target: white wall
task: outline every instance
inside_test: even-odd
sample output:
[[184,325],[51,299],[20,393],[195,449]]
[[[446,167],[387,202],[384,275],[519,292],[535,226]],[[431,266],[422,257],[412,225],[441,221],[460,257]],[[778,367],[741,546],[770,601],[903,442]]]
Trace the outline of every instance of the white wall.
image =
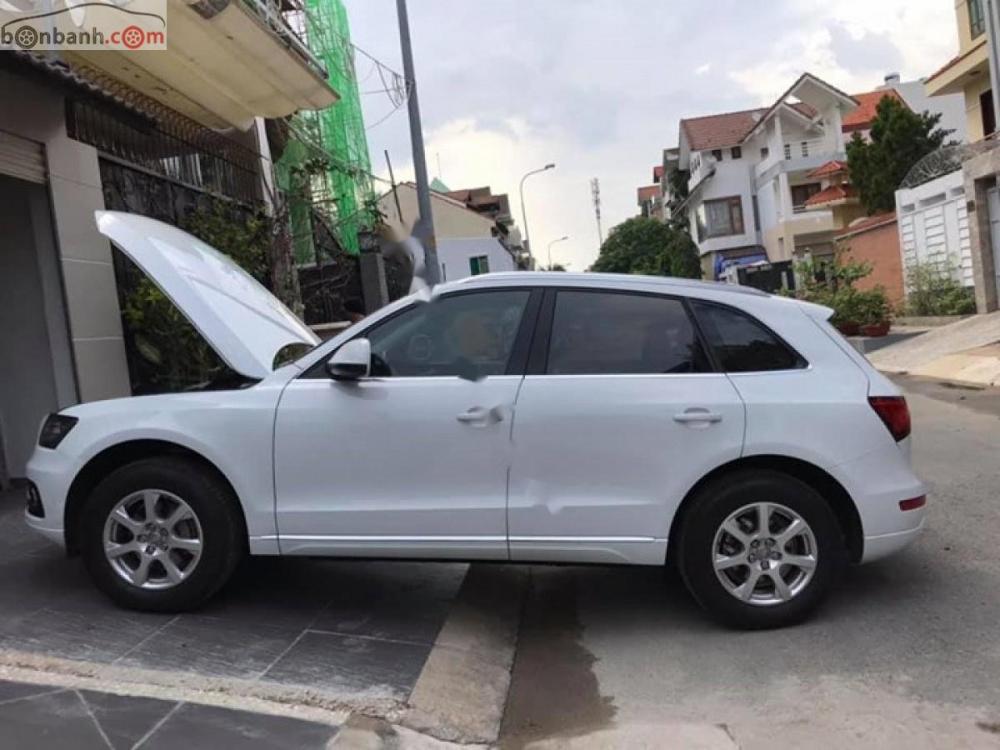
[[[464,238],[477,237],[490,238],[495,225],[494,221],[467,208],[459,202],[432,191],[431,202],[435,233],[438,238]],[[395,196],[390,192],[380,198],[379,205],[387,224],[392,227],[400,239],[410,235],[418,214],[418,204],[415,186],[408,182],[397,186],[397,192]]]
[[[756,233],[753,219],[751,175],[755,160],[745,147],[743,151],[743,157],[735,160],[731,158],[731,148],[724,148],[722,161],[714,163],[715,173],[705,184],[696,197],[689,204],[689,214],[692,236],[696,240],[701,255],[721,250],[757,244]],[[710,238],[698,241],[696,217],[700,206],[706,201],[733,196],[740,196],[743,215],[744,234]],[[712,159],[710,152],[701,152],[703,161],[708,161]]]
[[974,286],[970,237],[962,170],[958,170],[917,187],[896,192],[896,202],[904,276],[909,268],[918,263],[947,264],[955,269],[954,276],[966,287]]
[[470,258],[487,255],[490,272],[516,271],[516,265],[512,256],[496,238],[444,238],[438,240],[437,249],[439,262],[442,267],[442,281],[453,281],[471,276]]
[[923,80],[891,84],[891,88],[895,89],[913,111],[919,113],[926,111],[943,115],[938,127],[954,131],[948,139],[967,143],[967,122],[965,110],[965,102],[963,94],[940,95],[932,97],[927,96],[926,89]]

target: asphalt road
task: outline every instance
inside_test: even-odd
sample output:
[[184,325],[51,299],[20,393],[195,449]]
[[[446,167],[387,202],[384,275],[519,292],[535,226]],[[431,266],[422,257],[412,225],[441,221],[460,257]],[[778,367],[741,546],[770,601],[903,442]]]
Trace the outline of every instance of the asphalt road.
[[802,626],[778,631],[746,633],[723,630],[706,619],[674,577],[657,570],[571,567],[533,569],[502,734],[504,747],[709,747],[1000,748],[1000,391],[976,392],[905,379],[914,422],[914,454],[917,471],[933,489],[928,528],[916,545],[893,559],[853,569],[817,617]]

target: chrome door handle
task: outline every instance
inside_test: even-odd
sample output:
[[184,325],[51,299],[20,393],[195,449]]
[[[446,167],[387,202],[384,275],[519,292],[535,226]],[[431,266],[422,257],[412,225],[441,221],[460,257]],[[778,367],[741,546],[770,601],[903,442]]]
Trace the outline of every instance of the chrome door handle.
[[468,424],[486,425],[496,423],[502,421],[503,417],[503,409],[500,405],[489,408],[480,406],[472,407],[466,411],[457,415],[456,419],[460,422]]
[[673,415],[674,421],[684,424],[695,423],[717,423],[722,421],[722,415],[718,413],[709,411],[707,409],[694,408],[688,409],[681,413]]

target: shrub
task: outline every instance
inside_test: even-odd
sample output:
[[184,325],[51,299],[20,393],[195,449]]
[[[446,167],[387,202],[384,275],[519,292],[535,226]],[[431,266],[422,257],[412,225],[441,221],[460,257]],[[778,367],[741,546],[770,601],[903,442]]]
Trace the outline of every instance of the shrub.
[[908,291],[905,308],[907,315],[919,316],[965,315],[976,313],[976,307],[973,289],[962,286],[955,278],[955,267],[948,263],[922,263],[910,267],[907,271],[907,287]]
[[795,294],[796,298],[830,307],[835,311],[830,321],[835,325],[854,324],[862,325],[882,323],[891,319],[891,307],[884,289],[880,287],[864,291],[855,288],[856,282],[870,274],[873,269],[869,263],[850,260],[841,252],[825,263],[803,262],[796,265],[796,274],[801,286]]

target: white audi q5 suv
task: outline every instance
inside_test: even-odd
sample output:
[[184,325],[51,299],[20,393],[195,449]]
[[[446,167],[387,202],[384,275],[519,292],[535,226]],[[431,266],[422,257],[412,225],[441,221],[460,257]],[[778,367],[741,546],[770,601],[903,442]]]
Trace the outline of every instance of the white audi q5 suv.
[[96,584],[121,606],[170,612],[196,607],[221,589],[244,554],[625,564],[678,567],[693,596],[715,617],[738,627],[774,627],[800,620],[821,602],[845,564],[872,561],[901,549],[916,537],[925,520],[925,488],[911,470],[909,413],[903,396],[826,322],[831,310],[741,287],[653,277],[555,273],[488,274],[438,286],[431,293],[399,300],[324,343],[233,261],[174,227],[128,213],[98,212],[98,227],[172,299],[236,375],[227,388],[83,403],[46,418],[30,463],[27,524],[81,556]]

